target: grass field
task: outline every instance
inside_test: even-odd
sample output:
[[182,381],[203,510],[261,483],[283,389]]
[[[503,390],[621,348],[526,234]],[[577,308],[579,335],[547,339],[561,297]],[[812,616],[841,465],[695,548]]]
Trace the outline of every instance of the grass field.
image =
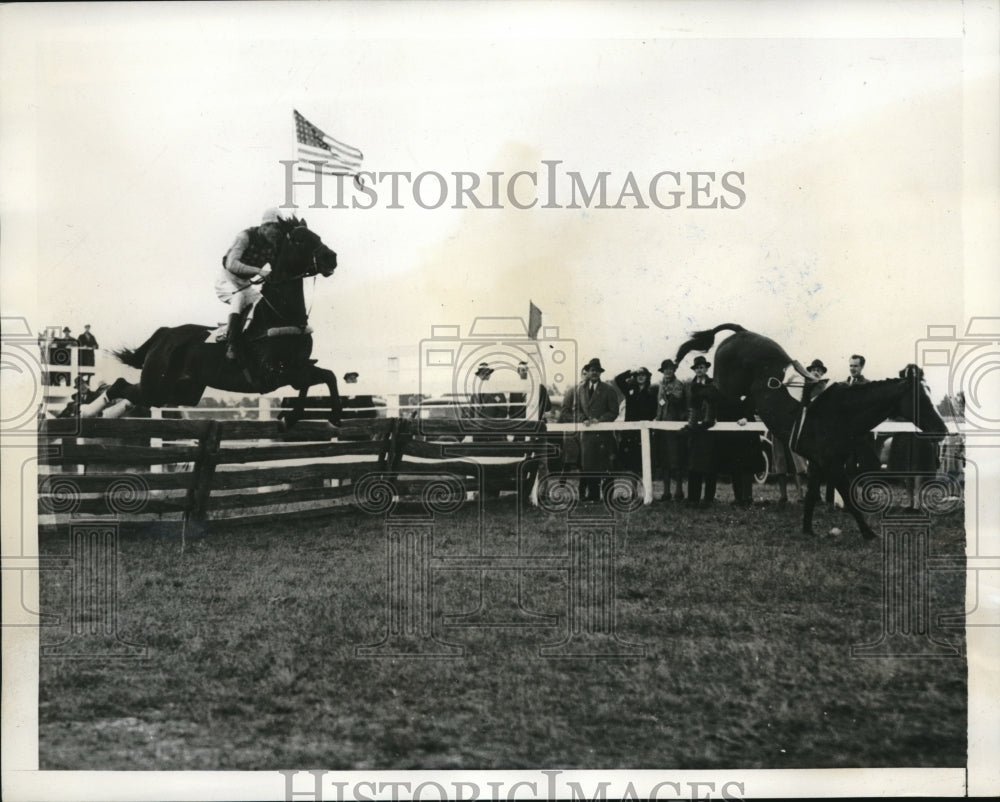
[[[435,571],[433,625],[444,640],[466,647],[464,657],[444,660],[357,659],[354,647],[379,641],[386,627],[386,547],[382,520],[350,509],[321,521],[230,529],[188,542],[182,554],[178,539],[123,532],[119,552],[119,635],[149,648],[147,660],[43,659],[40,670],[39,766],[44,769],[249,769],[321,766],[328,769],[505,768],[734,768],[964,766],[966,758],[966,659],[853,658],[851,645],[877,640],[882,628],[882,554],[879,542],[864,543],[842,511],[817,510],[817,530],[844,529],[840,538],[800,536],[799,504],[735,511],[722,490],[717,507],[702,512],[661,504],[618,518],[615,607],[619,637],[646,649],[635,659],[542,659],[538,649],[566,632],[567,574],[552,568],[524,573],[523,601],[531,610],[560,617],[557,626],[533,628],[445,628],[442,616],[476,609],[480,587],[475,571]],[[437,521],[433,540],[438,555],[471,554],[477,548],[475,508],[470,505]],[[525,553],[549,553],[565,542],[566,516],[531,512],[521,545]],[[506,497],[487,506],[484,538],[495,554],[515,550],[515,504]],[[964,609],[964,576],[937,571],[929,577],[932,616]],[[962,511],[932,520],[931,553],[964,554]],[[42,611],[66,617],[71,589],[68,573],[43,573]],[[487,591],[513,597],[514,573],[487,574]],[[961,629],[939,629],[932,623],[932,635],[965,653]],[[66,553],[65,536],[42,540],[42,555]],[[64,625],[41,630],[43,645],[66,637]],[[774,498],[773,487],[757,488],[758,497]]]

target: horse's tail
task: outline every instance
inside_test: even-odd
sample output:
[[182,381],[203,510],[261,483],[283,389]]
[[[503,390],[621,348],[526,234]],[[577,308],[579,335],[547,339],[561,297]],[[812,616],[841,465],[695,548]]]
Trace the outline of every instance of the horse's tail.
[[123,348],[112,351],[113,356],[126,365],[138,369],[142,368],[147,354],[149,350],[160,335],[166,329],[161,327],[144,343],[136,349]]
[[712,329],[696,332],[691,335],[691,339],[681,345],[678,350],[675,359],[678,367],[683,359],[690,351],[706,352],[713,346],[715,337],[720,331],[729,330],[735,332],[747,331],[741,325],[730,323],[719,325]]

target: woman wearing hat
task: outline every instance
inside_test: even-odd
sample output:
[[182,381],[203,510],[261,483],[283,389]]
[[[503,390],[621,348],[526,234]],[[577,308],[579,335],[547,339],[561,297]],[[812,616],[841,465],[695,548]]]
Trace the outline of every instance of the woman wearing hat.
[[[625,397],[625,421],[654,420],[657,408],[657,391],[650,385],[651,373],[647,368],[641,367],[634,370],[627,370],[617,375],[614,380],[615,384]],[[620,434],[619,453],[619,465],[624,469],[642,475],[640,431],[625,431]]]
[[[682,481],[687,468],[687,437],[679,431],[660,430],[655,432],[660,469],[664,490],[660,500],[666,502],[671,500],[671,479],[674,485],[673,500],[682,501],[684,497]],[[672,359],[664,359],[658,370],[662,375],[657,391],[657,408],[655,417],[656,421],[668,421],[675,422],[687,420],[687,408],[685,398],[685,384],[676,378],[676,365]]]
[[[572,396],[567,395],[559,418],[560,422],[577,422],[587,426],[596,423],[612,422],[618,418],[620,404],[618,394],[614,387],[599,378],[604,371],[598,358],[594,358],[584,366],[585,379],[573,389]],[[610,474],[616,449],[616,440],[612,431],[590,432],[583,431],[577,435],[567,435],[569,440],[576,439],[579,444],[580,463],[583,473]],[[603,482],[596,476],[580,478],[580,499],[595,501],[601,498]],[[572,451],[572,445],[568,444],[567,451]]]
[[[716,472],[715,437],[708,430],[715,425],[715,410],[718,394],[713,382],[708,375],[708,369],[711,365],[704,356],[698,355],[692,364],[695,376],[685,387],[685,399],[688,410],[687,428],[689,432],[688,474],[688,506],[708,506],[714,502],[717,482]],[[704,487],[704,501],[701,493]]]

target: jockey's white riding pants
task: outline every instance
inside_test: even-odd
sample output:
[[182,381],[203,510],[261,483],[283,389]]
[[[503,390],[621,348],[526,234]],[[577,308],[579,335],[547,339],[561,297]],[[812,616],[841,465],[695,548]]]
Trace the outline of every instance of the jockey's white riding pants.
[[216,292],[219,299],[230,305],[234,313],[241,313],[251,307],[262,296],[256,286],[240,280],[224,268],[216,283]]

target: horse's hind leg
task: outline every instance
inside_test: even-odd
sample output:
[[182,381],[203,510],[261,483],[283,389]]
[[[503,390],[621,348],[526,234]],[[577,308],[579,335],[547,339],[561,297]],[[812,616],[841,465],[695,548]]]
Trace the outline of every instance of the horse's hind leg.
[[847,474],[843,471],[839,471],[835,476],[830,478],[835,482],[835,487],[840,494],[844,502],[844,508],[855,520],[859,528],[861,535],[866,539],[872,539],[876,538],[876,534],[866,521],[863,515],[854,503]]
[[123,378],[118,378],[115,382],[110,385],[105,392],[108,401],[112,402],[123,398],[127,400],[131,403],[138,406],[151,406],[146,401],[141,389],[140,385],[130,383]]

